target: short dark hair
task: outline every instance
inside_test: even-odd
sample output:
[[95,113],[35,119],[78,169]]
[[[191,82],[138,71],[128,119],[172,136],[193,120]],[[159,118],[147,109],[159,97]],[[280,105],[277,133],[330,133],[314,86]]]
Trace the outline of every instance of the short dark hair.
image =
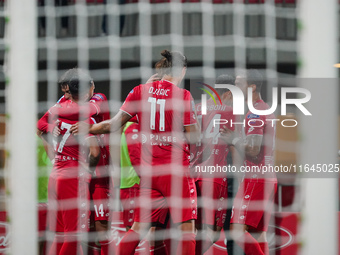
[[67,85],[69,86],[70,93],[74,99],[79,97],[79,84],[88,84],[90,88],[93,84],[93,80],[89,74],[89,73],[81,69],[77,68],[72,68],[74,69],[70,69],[63,74],[59,80],[59,84],[63,87]]
[[254,69],[248,69],[246,73],[246,77],[245,77],[247,81],[248,85],[256,84],[256,92],[261,92],[261,90],[263,83],[263,77],[261,73],[258,70]]
[[[233,76],[226,74],[222,74],[216,78],[215,84],[226,84],[235,85],[235,78]],[[223,95],[226,92],[230,90],[226,88],[215,88],[217,92],[219,95]]]
[[181,74],[183,68],[188,66],[187,65],[187,58],[181,52],[177,51],[172,51],[164,50],[160,53],[163,57],[155,64],[155,67],[159,76],[162,77],[165,75],[178,76]]

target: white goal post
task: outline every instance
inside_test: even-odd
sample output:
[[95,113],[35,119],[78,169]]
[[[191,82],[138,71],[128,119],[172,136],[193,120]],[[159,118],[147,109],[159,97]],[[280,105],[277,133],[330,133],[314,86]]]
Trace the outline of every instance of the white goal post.
[[[265,72],[268,78],[278,78],[279,50],[285,53],[298,53],[302,62],[297,78],[332,78],[334,83],[338,77],[338,70],[332,66],[339,61],[339,4],[337,0],[297,0],[299,12],[285,13],[285,8],[277,8],[275,0],[265,0],[265,9],[257,8],[261,5],[250,5],[248,0],[223,1],[229,5],[222,6],[220,11],[209,2],[202,1],[195,6],[188,1],[171,0],[167,3],[151,6],[148,0],[118,8],[118,0],[108,0],[104,12],[111,21],[120,19],[119,15],[136,14],[140,33],[132,36],[112,32],[116,27],[108,27],[111,32],[100,37],[92,37],[88,31],[87,22],[79,22],[97,14],[89,12],[86,0],[79,1],[67,12],[73,21],[78,19],[77,28],[78,33],[73,37],[61,38],[55,30],[58,19],[68,7],[58,7],[61,11],[54,12],[54,0],[48,0],[43,14],[47,17],[47,27],[53,28],[45,39],[39,39],[39,44],[44,45],[42,52],[46,54],[47,69],[42,72],[48,84],[48,103],[53,102],[57,90],[58,62],[58,54],[62,48],[64,56],[77,48],[77,63],[81,68],[90,69],[90,62],[95,50],[102,54],[108,49],[108,64],[92,72],[95,78],[99,77],[98,82],[110,80],[110,104],[119,107],[123,82],[140,78],[144,83],[151,73],[156,51],[166,45],[170,45],[174,49],[189,52],[198,64],[190,69],[187,76],[191,78],[213,78],[230,68],[215,66],[221,48],[233,48],[234,66],[238,69],[246,68],[250,58],[257,59],[261,54],[256,54],[264,49]],[[37,0],[6,0],[5,12],[6,20],[6,32],[4,41],[6,49],[4,65],[6,76],[6,148],[7,152],[6,167],[7,210],[10,238],[10,248],[7,252],[14,255],[38,254],[37,207],[37,180],[36,127],[38,100],[37,96],[38,70]],[[298,233],[302,244],[301,253],[306,255],[321,254],[338,254],[338,227],[339,195],[338,178],[306,178],[302,180],[303,206],[301,227]],[[313,97],[321,97],[317,104],[311,104],[307,106],[314,116],[302,119],[300,132],[303,137],[299,144],[300,148],[301,164],[309,162],[336,164],[338,122],[339,85],[329,83],[320,88],[313,84],[300,84],[310,91]],[[288,17],[292,20],[297,19],[301,28],[297,42],[277,39],[276,17]],[[260,16],[265,15],[265,35],[260,35],[254,40],[246,34],[246,15]],[[185,23],[184,14],[202,14],[202,35],[185,35],[180,24]],[[215,25],[214,14],[233,14],[233,34],[219,35],[214,34]],[[147,25],[152,23],[156,11],[165,16],[170,9],[169,34],[156,34],[153,42],[154,31]],[[139,67],[122,67],[121,62],[127,59],[140,63]],[[304,150],[317,145],[320,149]],[[299,47],[296,51],[293,46],[296,42]],[[320,108],[327,113],[320,115]],[[316,121],[327,125],[315,125]],[[93,5],[93,11],[99,9]],[[254,48],[259,51],[247,51]],[[98,48],[106,48],[102,52]]]
[[[338,71],[333,65],[338,62],[339,52],[339,42],[338,1],[332,0],[301,0],[299,3],[301,27],[299,44],[300,48],[301,63],[300,78],[313,78],[326,81],[320,85],[308,80],[303,80],[301,85],[310,91],[313,97],[319,98],[307,106],[314,113],[312,118],[303,118],[301,132],[302,140],[300,145],[301,163],[319,163],[336,164],[338,146],[337,142],[339,106],[339,83],[337,85]],[[302,254],[306,255],[321,254],[338,254],[338,211],[339,195],[338,178],[310,178],[302,179],[303,200],[301,241],[302,245]],[[312,150],[306,148],[319,147]]]
[[37,254],[38,235],[37,230],[37,173],[36,136],[37,86],[37,35],[37,29],[36,0],[11,0],[6,2],[6,12],[7,16],[6,33],[5,38],[7,50],[5,58],[5,67],[7,79],[6,90],[6,108],[8,115],[6,133],[7,131],[7,137],[6,141],[7,145],[6,187],[7,191],[7,217],[10,224],[10,254]]

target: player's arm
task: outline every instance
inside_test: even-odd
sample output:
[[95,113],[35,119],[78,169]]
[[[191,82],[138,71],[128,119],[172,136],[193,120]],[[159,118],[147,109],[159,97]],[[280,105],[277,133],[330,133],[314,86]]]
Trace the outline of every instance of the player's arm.
[[[86,116],[91,116],[96,115],[100,112],[99,111],[100,108],[93,103],[89,103],[85,105],[79,107],[79,109],[75,107],[73,108],[59,108],[53,109],[52,114],[58,114],[59,117],[62,118],[71,120],[78,119],[81,112],[86,113]],[[56,111],[58,112],[53,112]]]
[[[60,103],[67,101],[67,99],[66,101],[63,95],[57,102],[54,106],[53,106],[38,120],[37,125],[37,129],[42,132],[40,133],[45,133],[52,132],[55,126],[55,125],[52,120],[53,115],[51,114],[54,113],[60,109],[63,109],[60,107]],[[39,135],[41,134],[37,133],[38,136],[41,136]]]
[[95,134],[99,134],[115,132],[117,131],[129,121],[132,117],[132,116],[125,112],[120,110],[112,119],[95,124],[90,128],[90,133]]
[[161,79],[158,74],[157,72],[156,74],[154,74],[147,80],[145,84],[152,83],[156,81],[162,80]]
[[229,146],[229,149],[231,153],[232,160],[232,164],[238,168],[242,165],[243,165],[243,158],[239,151],[234,147],[236,146]]
[[201,135],[200,129],[201,129],[198,123],[196,123],[191,125],[185,126],[184,127],[184,133],[187,140],[190,144],[195,144],[200,141]]
[[89,125],[83,122],[79,122],[75,124],[70,128],[70,132],[73,134],[78,134],[80,130],[81,131],[86,131],[87,129],[89,133],[94,134],[104,134],[114,132],[119,130],[127,121],[131,119],[132,116],[123,111],[119,111],[113,118],[109,120],[103,121],[99,123],[88,126]]
[[194,101],[189,91],[185,100],[184,124],[184,133],[186,138],[190,145],[191,144],[195,144],[199,142],[200,142],[201,136],[201,129],[200,125],[198,121],[197,113],[195,107]]
[[[48,111],[38,120],[37,124],[37,128],[41,133],[47,133],[52,131],[54,126],[53,124],[49,123],[49,119],[51,119],[51,115],[49,111]],[[40,136],[38,132],[37,134]]]
[[237,132],[233,131],[232,131],[226,127],[222,127],[220,131],[221,134],[221,138],[230,145],[234,146],[241,155],[243,154],[250,157],[256,157],[259,153],[260,152],[263,138],[263,135],[257,134],[249,134],[247,135],[245,140],[238,136]]
[[55,156],[54,153],[53,147],[48,142],[45,136],[47,135],[42,132],[43,131],[37,130],[37,134],[42,141],[43,143],[44,148],[48,156],[52,163],[53,163],[54,157]]
[[95,167],[96,167],[99,161],[100,157],[100,148],[96,137],[95,136],[91,136],[86,139],[86,141],[88,149],[88,158],[89,168],[92,173],[95,171]]
[[[71,127],[70,132],[73,134],[78,134],[80,129],[85,131],[86,130],[93,134],[104,134],[118,131],[124,124],[134,116],[135,116],[137,112],[140,108],[140,86],[138,86],[133,89],[130,92],[118,113],[111,119],[93,125],[89,127],[84,126],[84,123],[80,124],[81,122],[76,123]],[[84,127],[79,128],[81,124]]]
[[52,124],[51,125],[48,121],[51,117],[51,116],[48,110],[40,119],[37,124],[37,130],[36,134],[39,136],[42,141],[46,152],[50,160],[53,162],[54,158],[54,150],[52,146],[48,136],[48,132],[50,132],[54,133],[55,131],[59,131],[60,134],[60,132],[59,128],[56,125],[56,123]]

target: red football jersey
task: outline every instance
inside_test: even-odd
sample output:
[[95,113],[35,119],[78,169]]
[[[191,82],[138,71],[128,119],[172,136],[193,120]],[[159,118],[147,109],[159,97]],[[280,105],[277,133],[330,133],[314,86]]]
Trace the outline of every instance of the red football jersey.
[[[79,122],[79,113],[84,112],[84,113],[88,112],[88,116],[92,116],[96,122],[97,123],[101,122],[102,121],[110,119],[110,115],[109,106],[107,99],[105,95],[101,93],[95,93],[91,98],[89,102],[89,104],[85,105],[79,107],[79,109],[74,108],[74,110],[66,109],[58,109],[58,117],[63,118],[71,120],[78,120]],[[109,151],[110,151],[109,144],[109,134],[104,134],[100,136],[100,141],[103,146],[103,143],[106,147],[108,158],[110,158]]]
[[[49,121],[49,118],[51,118],[51,113],[49,109],[41,118],[40,118],[37,124],[37,128],[44,133],[51,132],[53,130],[54,124],[51,124],[52,121]],[[57,102],[57,104],[63,103],[67,101],[63,95]]]
[[[58,121],[58,126],[61,132],[59,136],[55,138],[54,143],[55,152],[55,156],[56,162],[69,161],[67,160],[86,162],[86,155],[81,152],[81,145],[78,140],[79,138],[71,134],[69,130],[70,130],[71,126],[77,122],[77,120],[69,120],[62,118],[58,118],[59,122]],[[64,108],[68,109],[69,108],[78,107],[78,105],[71,101],[67,101],[59,105],[58,108]],[[96,122],[92,119],[89,119],[90,124],[94,124]]]
[[[68,120],[74,124],[79,121],[79,112],[88,110],[89,114],[93,115],[94,122],[91,123],[97,123],[106,120],[110,119],[110,115],[109,106],[107,99],[105,95],[101,93],[95,93],[90,100],[90,104],[80,107],[74,103],[70,100],[66,100],[64,96],[61,97],[54,106],[49,109],[45,114],[38,122],[38,129],[44,132],[52,131],[54,127],[54,124],[50,124],[56,119],[52,120],[57,116],[59,119],[63,119],[64,121]],[[101,156],[100,160],[97,165],[95,173],[97,177],[104,177],[110,175],[107,168],[110,163],[109,134],[103,134],[96,137],[101,150]],[[60,109],[59,105],[64,105]],[[72,107],[68,107],[71,105],[72,103]]]
[[[110,159],[109,134],[102,134],[96,136],[101,153],[100,155],[100,159],[96,167],[95,173],[96,177],[109,177],[109,171],[108,167],[110,163]],[[110,119],[109,105],[107,99],[105,95],[101,93],[95,93],[90,100],[90,112],[89,114],[93,113],[93,109],[97,109],[96,110],[91,119],[93,119],[91,123],[97,123],[106,120]],[[88,105],[76,108],[77,107],[73,107],[73,109],[63,107],[63,109],[57,108],[59,118],[63,119],[67,119],[71,121],[78,122],[79,120],[79,112],[83,110],[82,107],[88,107]]]
[[[95,120],[98,123],[110,119],[110,114],[109,105],[107,99],[105,95],[101,93],[95,93],[90,100],[90,105],[91,105],[96,108],[97,112],[96,114],[92,115],[92,116]],[[104,164],[109,165],[109,161],[111,157],[110,158],[109,134],[103,134],[99,136],[98,135],[100,146],[105,145],[106,151],[106,152],[102,151],[100,152],[105,154],[104,158],[105,157],[107,157],[102,159],[103,162],[100,161],[98,164],[99,167],[100,165],[104,166]],[[96,173],[98,177],[99,176],[97,172],[98,172],[96,169]],[[105,173],[108,177],[109,172]],[[104,154],[101,155],[102,158]]]
[[[214,167],[219,166],[223,167],[227,165],[226,159],[229,152],[229,147],[227,143],[220,138],[220,127],[225,126],[231,130],[235,130],[235,126],[230,124],[235,122],[235,117],[233,113],[232,107],[228,106],[224,104],[220,105],[220,104],[215,105],[212,99],[207,101],[207,115],[202,115],[201,103],[196,105],[196,109],[198,117],[201,121],[202,139],[200,144],[196,146],[195,157],[192,163],[193,170],[194,172],[197,166],[197,169],[202,169],[203,167],[214,166]],[[205,175],[209,178],[198,178],[198,180],[203,179],[206,181],[212,181],[220,184],[224,182],[227,174],[221,173],[215,173],[220,177],[214,178],[213,174],[209,175]],[[227,122],[226,124],[222,124],[221,122]],[[222,178],[221,175],[226,175]]]
[[[52,131],[51,128],[53,129],[53,124],[51,127],[51,119],[50,121],[51,115],[57,114],[53,111],[58,111],[58,117],[71,120],[79,120],[79,112],[83,112],[88,114],[88,116],[93,116],[96,121],[99,122],[110,119],[110,115],[109,106],[107,99],[105,95],[101,93],[96,93],[91,97],[89,105],[80,106],[78,110],[77,108],[72,109],[60,108],[62,109],[52,108],[47,112],[45,114],[38,122],[38,129],[44,132]],[[57,102],[55,106],[69,100],[66,100],[63,95]]]
[[174,163],[189,166],[190,153],[188,144],[183,132],[184,126],[192,125],[197,123],[192,106],[194,106],[190,92],[184,89],[179,88],[174,84],[166,80],[156,81],[157,82],[137,86],[130,92],[121,108],[121,109],[132,117],[136,116],[140,125],[140,129],[142,138],[142,153],[141,151],[142,164],[156,166]]
[[[267,115],[258,115],[254,114],[249,111],[246,116],[245,121],[245,136],[254,135],[259,135],[263,136],[261,148],[259,153],[256,157],[252,157],[246,156],[245,162],[245,166],[258,166],[260,170],[262,166],[267,165],[274,165],[274,156],[275,142],[276,128],[275,121],[271,121],[271,119],[275,119],[275,114]],[[256,173],[252,172],[248,172],[245,174],[245,178],[264,178],[268,179],[272,178],[276,179],[276,175],[275,172],[268,172],[263,174],[262,172]],[[263,100],[259,100],[253,104],[256,110],[266,110],[270,108]]]
[[[95,173],[94,173],[96,177],[109,177],[109,167],[111,158],[110,154],[109,145],[109,139],[108,134],[103,134],[99,135],[96,135],[97,141],[100,148],[100,158],[95,170]],[[97,123],[93,117],[92,118],[90,118],[94,121],[90,123]]]
[[102,121],[110,119],[110,114],[109,105],[107,99],[105,95],[101,93],[95,93],[90,100],[90,104],[91,104],[97,109],[97,113],[96,114],[92,116],[98,123]]
[[126,129],[124,133],[125,133],[126,142],[131,163],[134,168],[136,168],[140,165],[141,161],[141,140],[139,130],[139,124],[135,123],[133,123]]

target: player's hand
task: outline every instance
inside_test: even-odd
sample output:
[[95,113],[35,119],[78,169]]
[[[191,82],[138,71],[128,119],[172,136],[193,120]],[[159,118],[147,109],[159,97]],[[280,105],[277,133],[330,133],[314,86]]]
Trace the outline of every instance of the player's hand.
[[58,119],[55,123],[55,127],[53,129],[52,134],[54,137],[58,137],[60,135],[61,131],[58,126],[58,125],[60,121]]
[[152,83],[156,81],[159,81],[160,79],[160,78],[157,73],[153,75],[147,80],[146,85],[148,83]]
[[[43,132],[38,129],[37,130],[36,134],[40,137],[43,135]],[[340,152],[340,151],[339,150],[339,152]],[[340,154],[339,153],[339,155],[340,155]]]
[[90,125],[88,123],[82,122],[78,122],[74,124],[73,124],[70,129],[70,133],[74,135],[79,135],[80,133],[83,134],[88,134],[89,132]]
[[233,131],[229,129],[225,126],[224,125],[221,129],[220,127],[220,138],[222,138],[226,143],[231,144],[232,144],[233,139],[235,138],[235,134],[234,131]]

